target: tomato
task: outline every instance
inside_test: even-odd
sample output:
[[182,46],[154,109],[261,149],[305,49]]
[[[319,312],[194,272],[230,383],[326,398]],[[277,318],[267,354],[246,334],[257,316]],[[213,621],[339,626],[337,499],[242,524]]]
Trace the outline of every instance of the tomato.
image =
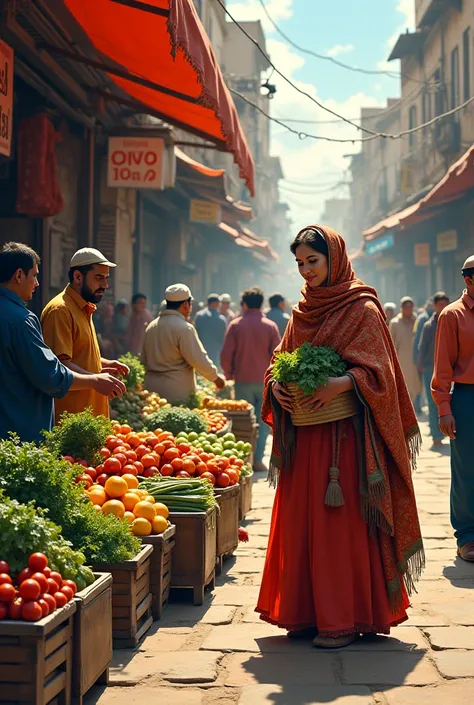
[[234,485],[238,483],[239,479],[238,473],[235,470],[229,469],[226,474],[229,476],[231,485]]
[[203,474],[208,472],[208,468],[205,462],[199,462],[195,467],[195,475],[198,476],[202,476]]
[[185,460],[184,460],[182,465],[182,469],[192,476],[196,474],[196,465],[192,460],[188,459],[187,459]]
[[55,611],[57,607],[56,602],[53,596],[54,595],[48,594],[50,593],[45,593],[40,596],[40,599],[45,601],[49,606],[49,612],[50,614]]
[[68,600],[67,596],[62,592],[58,591],[53,595],[53,596],[56,602],[58,608],[64,607],[67,604]]
[[201,479],[205,479],[209,480],[214,486],[216,483],[216,478],[211,472],[207,471],[208,472],[204,472],[200,475]]
[[22,609],[24,601],[20,596],[10,603],[9,608],[9,615],[12,620],[20,620],[22,617]]
[[125,454],[128,462],[135,462],[138,458],[137,453],[133,450],[127,450]]
[[158,468],[152,466],[147,468],[146,468],[143,473],[143,477],[147,478],[155,476],[159,471],[158,472]]
[[133,463],[137,469],[138,475],[142,475],[144,470],[144,468],[143,464],[139,461],[136,461]]
[[166,462],[170,462],[175,459],[180,457],[180,453],[178,449],[176,448],[171,447],[164,451],[163,457]]
[[42,571],[46,578],[49,578],[51,576],[51,572],[52,572],[51,568],[47,567]]
[[168,464],[164,464],[160,469],[160,471],[161,475],[166,476],[172,476],[174,472],[174,469],[172,465]]
[[97,477],[97,473],[96,469],[92,468],[93,467],[88,467],[85,472],[93,481],[95,481]]
[[66,456],[63,456],[63,460],[68,462],[72,464],[76,463],[75,462],[75,460],[72,456],[68,455],[64,455]]
[[175,471],[178,471],[183,469],[183,461],[181,458],[177,457],[172,460],[171,461],[171,465]]
[[122,469],[122,474],[131,474],[135,476],[139,475],[138,474],[138,471],[135,465],[131,463],[127,463]]
[[0,602],[0,621],[6,619],[8,616],[9,612],[8,608],[6,604]]
[[121,471],[122,466],[120,461],[115,457],[111,457],[104,462],[104,473],[108,475],[112,475],[116,474]]
[[183,454],[186,454],[190,452],[190,445],[187,443],[179,443],[177,447],[179,451]]
[[24,621],[33,622],[37,622],[43,617],[43,613],[41,605],[36,600],[31,600],[29,601],[25,601],[22,607],[22,617]]
[[59,591],[59,586],[57,582],[51,578],[47,578],[48,584],[48,593],[53,595],[57,592]]
[[96,473],[96,477],[102,474],[103,474],[104,470],[103,468],[103,464],[99,464],[95,469]]
[[223,472],[219,474],[216,480],[216,485],[219,487],[225,487],[229,486],[230,482],[229,474],[228,476],[227,473]]
[[75,582],[71,580],[64,580],[62,584],[62,587],[68,586],[73,591],[74,595],[77,593],[77,586]]
[[42,610],[42,617],[44,617],[48,616],[50,612],[50,608],[48,602],[43,599],[39,598],[38,603],[40,606]]
[[93,482],[92,478],[87,474],[82,474],[84,475],[79,476],[76,480],[77,483],[81,483],[85,484],[87,489],[88,489],[92,486]]
[[51,579],[55,581],[58,585],[59,587],[62,585],[63,579],[61,575],[58,571],[53,571],[50,576]]
[[105,459],[107,459],[111,456],[111,452],[107,447],[103,447],[99,452],[101,456]]
[[12,582],[13,582],[9,574],[5,573],[0,573],[0,585],[5,584],[3,583],[12,584]]
[[41,589],[40,585],[37,581],[30,578],[22,582],[19,588],[19,592],[21,597],[26,601],[34,601],[38,599],[41,593]]
[[97,483],[103,486],[105,486],[105,484],[109,476],[108,474],[102,473],[97,478]]
[[120,462],[120,464],[121,468],[127,464],[127,459],[125,453],[121,453],[123,452],[115,454],[114,455],[113,457]]
[[60,590],[60,592],[64,594],[66,597],[68,602],[71,601],[74,597],[74,592],[69,586],[65,585],[63,585]]
[[0,602],[5,602],[5,603],[13,601],[16,597],[16,590],[14,586],[8,583],[3,583],[5,584],[0,585]]
[[45,593],[48,589],[48,585],[47,578],[43,573],[37,572],[32,575],[32,579],[36,581],[40,585],[41,593]]
[[35,571],[28,567],[28,568],[23,569],[17,577],[17,583],[20,585],[24,580],[29,579],[30,579],[34,572],[36,572],[36,568]]
[[179,471],[175,473],[175,477],[178,479],[186,479],[190,478],[190,477],[189,473],[182,470]]
[[10,573],[10,569],[9,564],[5,561],[0,561],[0,574],[8,574]]

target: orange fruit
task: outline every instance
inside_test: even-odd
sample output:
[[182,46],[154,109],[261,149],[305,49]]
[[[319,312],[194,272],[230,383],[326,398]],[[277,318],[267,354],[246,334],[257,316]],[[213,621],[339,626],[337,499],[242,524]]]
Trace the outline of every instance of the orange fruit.
[[126,511],[132,513],[135,506],[140,500],[137,494],[132,492],[126,492],[121,499]]
[[132,533],[137,536],[147,536],[151,534],[152,530],[152,525],[150,521],[142,517],[140,517],[135,519],[131,526]]
[[119,518],[123,518],[125,513],[125,509],[124,504],[120,501],[116,499],[112,499],[107,501],[106,501],[102,507],[102,513],[106,515],[113,514]]
[[131,524],[135,521],[135,517],[132,511],[126,511],[124,515],[124,518],[129,522],[127,523]]
[[94,504],[94,510],[96,510],[98,512],[102,512],[102,507],[100,505],[96,504]]
[[162,503],[158,502],[157,501],[154,505],[155,515],[164,517],[166,520],[169,516],[169,511],[167,506]]
[[153,528],[153,533],[158,534],[160,534],[164,532],[168,527],[168,523],[167,519],[162,516],[157,515],[153,520],[152,524]]
[[100,508],[106,501],[106,494],[102,487],[101,490],[96,489],[92,490],[89,494],[89,497],[91,501],[94,505],[98,505]]
[[135,516],[139,518],[144,518],[150,521],[150,522],[154,519],[155,515],[154,506],[150,503],[142,500],[135,504],[133,511]]
[[134,489],[138,488],[139,484],[137,477],[133,474],[129,473],[125,473],[125,474],[121,476],[121,479],[125,481],[128,487],[128,489]]
[[127,435],[131,433],[132,430],[129,424],[123,424],[120,430],[121,434]]
[[144,499],[144,501],[149,502],[151,504],[155,504],[155,499],[154,497],[150,495],[146,495]]
[[118,498],[123,496],[128,490],[128,485],[127,481],[122,478],[124,477],[112,476],[107,479],[105,486],[105,492],[112,498]]

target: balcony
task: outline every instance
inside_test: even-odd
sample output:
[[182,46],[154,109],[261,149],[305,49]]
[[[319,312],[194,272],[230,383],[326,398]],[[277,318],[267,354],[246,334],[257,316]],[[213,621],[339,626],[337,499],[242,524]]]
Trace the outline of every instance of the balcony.
[[417,28],[423,28],[432,26],[448,9],[453,9],[460,12],[462,8],[462,0],[416,0],[416,24]]
[[410,33],[408,31],[405,33],[400,35],[387,61],[392,61],[397,59],[401,59],[410,56],[416,56],[420,53],[426,37],[427,33],[425,30]]

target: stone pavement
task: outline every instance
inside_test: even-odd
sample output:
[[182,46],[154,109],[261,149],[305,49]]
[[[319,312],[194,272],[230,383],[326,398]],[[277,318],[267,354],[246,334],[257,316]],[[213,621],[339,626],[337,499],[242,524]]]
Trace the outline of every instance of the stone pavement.
[[87,705],[156,705],[312,705],[318,703],[336,703],[340,705],[472,705],[474,701],[474,566],[455,558],[455,543],[449,523],[449,451],[447,446],[443,454],[431,452],[426,437],[415,481],[427,557],[427,569],[412,602],[409,621],[393,631],[391,637],[364,638],[344,650],[328,653],[313,649],[310,642],[291,642],[283,631],[261,622],[254,612],[264,560],[273,494],[262,477],[255,482],[253,508],[246,523],[251,542],[240,545],[235,557],[227,562],[213,595],[208,595],[203,607],[181,604],[171,604],[137,650],[115,652],[110,685],[106,690],[94,688],[86,698]]

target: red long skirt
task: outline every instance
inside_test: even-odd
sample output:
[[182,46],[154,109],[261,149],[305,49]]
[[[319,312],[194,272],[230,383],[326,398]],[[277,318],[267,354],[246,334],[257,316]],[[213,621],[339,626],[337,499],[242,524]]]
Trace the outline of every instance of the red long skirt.
[[329,507],[324,504],[332,459],[332,444],[331,423],[298,428],[294,467],[292,471],[281,475],[276,494],[264,572],[257,608],[261,619],[289,630],[316,627],[320,636],[333,637],[355,633],[390,633],[390,628],[406,620],[409,601],[405,592],[402,607],[395,612],[390,610],[378,541],[369,535],[367,524],[361,514],[356,434],[352,423],[346,423],[347,434],[341,444],[340,459],[340,482],[345,504],[341,507]]

